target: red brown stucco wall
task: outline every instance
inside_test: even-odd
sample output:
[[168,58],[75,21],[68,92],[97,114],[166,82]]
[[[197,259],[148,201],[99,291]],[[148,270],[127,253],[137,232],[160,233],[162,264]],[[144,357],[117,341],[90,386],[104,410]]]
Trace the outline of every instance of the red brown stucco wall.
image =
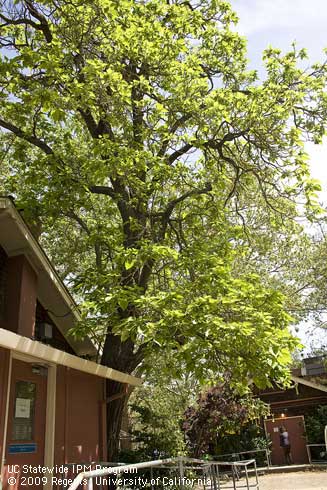
[[37,276],[34,270],[24,256],[19,256],[8,258],[8,280],[6,321],[8,329],[23,336],[31,338],[34,334],[37,287]]
[[103,410],[104,402],[104,380],[99,377],[80,372],[76,370],[58,366],[57,371],[56,421],[55,442],[55,464],[98,461],[106,461],[105,446],[105,439],[104,420],[105,410]]
[[4,431],[5,425],[6,404],[7,400],[8,377],[10,358],[10,351],[6,349],[0,348],[0,458],[2,458],[3,452]]

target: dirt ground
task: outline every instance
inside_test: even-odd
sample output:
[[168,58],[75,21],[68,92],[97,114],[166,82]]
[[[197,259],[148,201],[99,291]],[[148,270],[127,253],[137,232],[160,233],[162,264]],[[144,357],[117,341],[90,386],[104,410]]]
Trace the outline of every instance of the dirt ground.
[[272,474],[261,476],[259,476],[259,489],[262,490],[327,490],[327,471],[308,471],[306,472],[299,472]]

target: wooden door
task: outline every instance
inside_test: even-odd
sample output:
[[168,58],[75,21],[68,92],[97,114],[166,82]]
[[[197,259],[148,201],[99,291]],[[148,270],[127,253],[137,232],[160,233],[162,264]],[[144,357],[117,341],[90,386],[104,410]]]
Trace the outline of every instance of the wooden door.
[[280,440],[279,427],[284,426],[289,434],[291,450],[291,456],[293,464],[305,464],[309,463],[307,450],[306,446],[307,442],[305,432],[304,416],[295,416],[293,417],[287,417],[270,420],[265,420],[265,427],[266,433],[272,442],[271,453],[272,465],[285,465],[285,459],[284,452],[280,445]]
[[6,457],[4,485],[4,490],[10,490],[28,488],[40,490],[45,482],[44,473],[43,473],[46,412],[47,386],[47,368],[19,360],[13,359],[10,391],[6,447]]

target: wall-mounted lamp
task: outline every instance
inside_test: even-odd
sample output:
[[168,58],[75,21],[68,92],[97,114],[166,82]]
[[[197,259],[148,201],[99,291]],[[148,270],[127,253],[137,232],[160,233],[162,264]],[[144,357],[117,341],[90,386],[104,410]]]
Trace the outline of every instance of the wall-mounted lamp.
[[53,337],[53,327],[50,323],[41,322],[38,327],[39,333],[39,338],[42,340],[51,340]]
[[46,365],[42,364],[40,364],[34,363],[36,364],[32,364],[32,373],[35,374],[43,376],[47,376],[48,369]]

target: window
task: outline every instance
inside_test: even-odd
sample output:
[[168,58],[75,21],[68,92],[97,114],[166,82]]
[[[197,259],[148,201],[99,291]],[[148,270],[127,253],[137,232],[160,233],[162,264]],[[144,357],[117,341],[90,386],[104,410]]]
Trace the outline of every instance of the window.
[[17,381],[15,389],[15,397],[14,416],[12,434],[12,440],[17,441],[29,441],[33,440],[34,434],[34,417],[36,393],[36,384],[31,382],[23,381]]

